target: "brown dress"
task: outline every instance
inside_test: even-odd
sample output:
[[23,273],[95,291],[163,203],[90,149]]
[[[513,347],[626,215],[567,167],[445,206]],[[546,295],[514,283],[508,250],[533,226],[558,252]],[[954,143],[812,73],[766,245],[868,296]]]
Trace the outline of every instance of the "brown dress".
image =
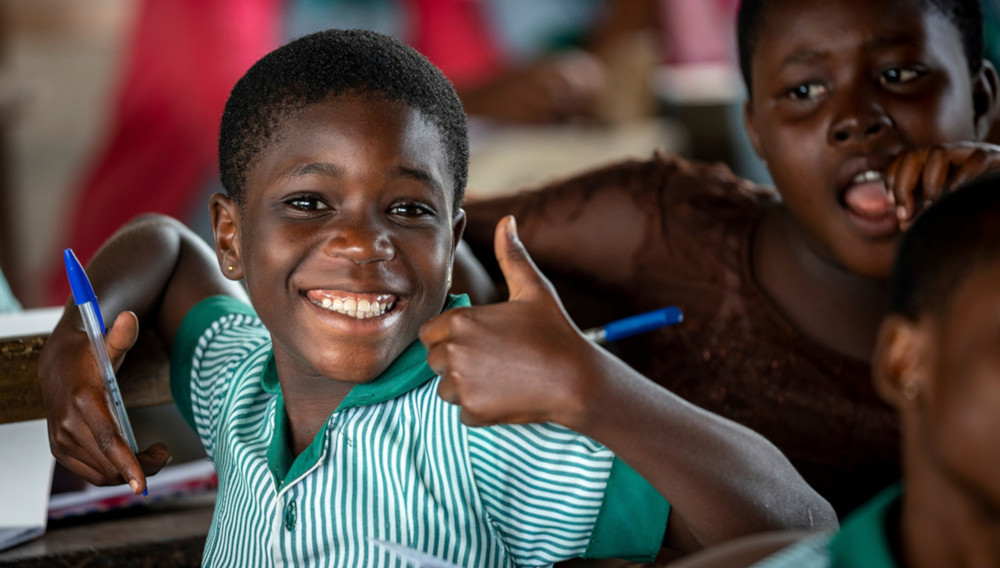
[[515,214],[520,235],[537,264],[554,282],[575,322],[582,328],[669,305],[681,306],[686,318],[682,324],[619,342],[612,349],[633,368],[691,402],[747,426],[768,438],[785,453],[803,476],[842,516],[899,478],[898,429],[895,413],[875,395],[868,362],[847,358],[805,337],[788,322],[758,287],[751,270],[751,236],[765,208],[779,199],[773,191],[735,176],[725,165],[697,163],[658,154],[652,160],[623,162],[514,196],[467,202],[466,240],[499,282],[491,246],[495,223],[505,214]]

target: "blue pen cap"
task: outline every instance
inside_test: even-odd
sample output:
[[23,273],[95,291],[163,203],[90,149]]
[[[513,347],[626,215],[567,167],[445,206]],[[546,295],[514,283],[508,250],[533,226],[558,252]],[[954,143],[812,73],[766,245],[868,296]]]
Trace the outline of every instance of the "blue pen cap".
[[67,276],[69,280],[72,292],[76,305],[79,305],[89,301],[96,301],[96,296],[84,270],[78,259],[70,248],[64,249],[64,260]]
[[102,330],[106,329],[98,307],[96,295],[88,278],[79,260],[71,249],[68,248],[64,250],[64,262],[67,275],[71,288],[76,306],[89,302],[93,302],[97,318]]

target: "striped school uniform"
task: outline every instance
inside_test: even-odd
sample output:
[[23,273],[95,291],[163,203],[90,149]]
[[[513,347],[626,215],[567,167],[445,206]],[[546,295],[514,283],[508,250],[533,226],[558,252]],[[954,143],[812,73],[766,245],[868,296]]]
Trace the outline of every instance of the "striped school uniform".
[[[212,297],[197,304],[185,318],[176,336],[171,363],[171,382],[177,407],[197,432],[219,475],[219,492],[204,555],[205,566],[408,566],[407,562],[372,541],[396,542],[462,566],[544,566],[575,556],[651,559],[659,551],[670,506],[640,477],[600,444],[555,424],[509,425],[470,429],[459,422],[459,407],[444,402],[436,393],[438,379],[426,364],[426,350],[416,341],[383,374],[370,383],[354,387],[304,452],[293,457],[286,435],[288,421],[277,377],[269,334],[250,307],[229,297]],[[469,304],[465,296],[452,296],[448,307]]]

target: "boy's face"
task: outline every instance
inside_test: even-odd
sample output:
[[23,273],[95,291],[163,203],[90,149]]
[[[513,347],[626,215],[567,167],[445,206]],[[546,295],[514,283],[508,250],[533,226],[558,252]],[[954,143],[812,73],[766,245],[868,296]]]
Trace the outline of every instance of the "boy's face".
[[820,255],[864,276],[883,278],[889,273],[899,228],[891,207],[885,207],[885,186],[879,177],[902,151],[951,141],[976,139],[973,88],[959,32],[948,20],[910,0],[845,0],[834,2],[805,2],[790,0],[773,3],[765,16],[768,27],[753,53],[751,96],[745,114],[748,131],[759,155],[764,159],[789,212]]
[[464,225],[464,213],[453,216],[453,183],[439,131],[406,104],[343,95],[306,108],[281,124],[275,141],[249,171],[244,208],[239,223],[235,245],[251,301],[272,335],[281,381],[330,378],[359,384],[375,378],[416,338],[420,324],[441,312],[445,299],[454,251]]
[[960,284],[947,311],[941,317],[922,322],[927,338],[922,345],[924,353],[924,375],[916,401],[919,407],[915,423],[916,434],[928,456],[924,458],[952,482],[977,494],[978,501],[1000,507],[1000,377],[1000,260],[994,260],[973,273]]

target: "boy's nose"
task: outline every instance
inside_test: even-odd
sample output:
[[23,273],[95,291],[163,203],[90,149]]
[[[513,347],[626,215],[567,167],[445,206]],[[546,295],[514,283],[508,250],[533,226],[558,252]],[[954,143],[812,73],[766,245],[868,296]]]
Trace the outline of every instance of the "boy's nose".
[[842,105],[840,114],[834,118],[829,131],[829,141],[833,144],[839,144],[857,142],[862,142],[868,139],[885,135],[892,127],[892,122],[883,110],[873,101],[859,97],[855,97]]
[[350,217],[345,215],[337,220],[336,226],[325,244],[327,253],[334,257],[348,259],[359,264],[390,260],[394,257],[394,247],[386,231],[380,229],[377,222],[366,215],[355,215]]

